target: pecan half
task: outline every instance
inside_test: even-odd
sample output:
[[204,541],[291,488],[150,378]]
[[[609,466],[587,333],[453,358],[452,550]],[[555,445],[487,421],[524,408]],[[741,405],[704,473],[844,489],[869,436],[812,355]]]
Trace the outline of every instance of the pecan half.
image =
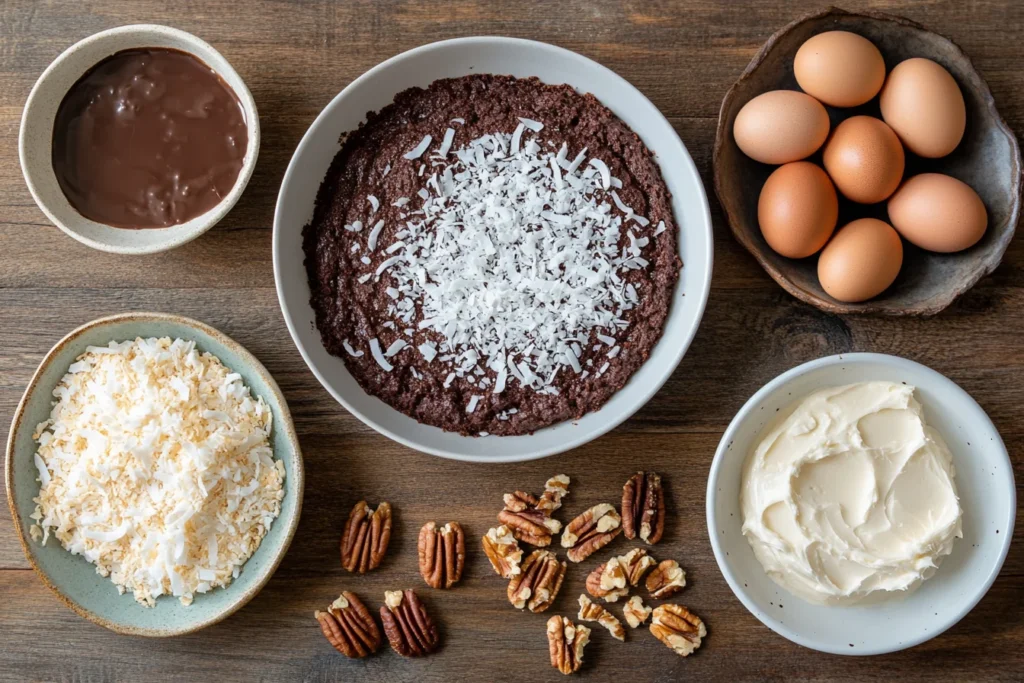
[[385,633],[393,650],[402,657],[419,657],[433,652],[439,645],[439,636],[437,627],[413,590],[409,589],[403,591],[385,591],[385,605],[380,608],[380,614]]
[[551,665],[562,673],[567,675],[578,671],[582,665],[584,649],[589,642],[590,629],[582,625],[576,626],[567,618],[555,615],[547,621],[547,632]]
[[365,501],[359,501],[353,508],[345,525],[341,542],[341,561],[344,568],[351,572],[364,573],[379,566],[386,551],[390,537],[392,522],[392,512],[390,504],[386,502],[381,502],[376,511],[372,511]]
[[561,531],[562,526],[559,521],[551,518],[551,514],[560,507],[562,498],[568,494],[569,478],[565,475],[557,475],[546,482],[544,494],[539,498],[529,493],[519,491],[504,495],[505,508],[498,514],[498,520],[510,529],[517,540],[539,547],[550,546],[552,535]]
[[465,540],[463,530],[457,522],[451,522],[438,529],[434,521],[430,521],[421,528],[418,541],[419,570],[427,585],[433,588],[449,588],[460,580],[465,562]]
[[686,584],[686,575],[675,560],[664,560],[647,576],[646,585],[652,599],[663,599],[678,593]]
[[638,472],[627,481],[623,489],[622,508],[623,527],[626,538],[633,539],[639,536],[641,540],[649,544],[656,544],[661,538],[664,531],[665,507],[664,495],[660,475],[652,472]]
[[568,549],[567,556],[569,560],[577,563],[582,561],[612,541],[621,531],[621,519],[613,505],[603,503],[594,506],[581,514],[566,526],[561,538],[561,546]]
[[377,651],[381,644],[381,633],[369,612],[357,596],[345,590],[324,612],[317,610],[314,614],[323,634],[335,649],[350,658],[362,658]]
[[492,566],[501,577],[508,579],[520,573],[520,564],[523,553],[512,533],[507,526],[502,525],[488,530],[487,534],[482,539],[483,549]]
[[639,595],[633,595],[623,607],[623,615],[630,627],[635,629],[645,622],[652,611],[651,607],[644,605]]
[[607,602],[614,602],[628,594],[627,579],[625,569],[620,563],[618,557],[613,557],[593,570],[586,579],[586,588],[592,597],[602,598]]
[[701,645],[702,638],[706,636],[706,628],[701,619],[692,613],[684,606],[672,604],[663,604],[653,610],[652,622],[649,628],[650,632],[667,646],[681,656],[688,656]]
[[562,506],[562,498],[568,495],[569,491],[570,478],[566,475],[560,474],[549,479],[545,484],[545,490],[535,507],[550,516],[554,512]]
[[579,599],[580,609],[578,615],[578,620],[596,622],[607,629],[614,638],[621,641],[625,641],[625,630],[621,623],[614,615],[601,605],[593,602],[584,594],[580,594]]
[[531,612],[539,613],[549,609],[560,589],[565,576],[567,566],[564,560],[560,562],[553,552],[545,550],[534,550],[522,564],[521,573],[512,577],[508,586],[507,593],[510,603],[519,610],[528,607]]
[[625,555],[618,556],[617,560],[622,567],[629,585],[635,587],[639,585],[645,573],[658,562],[653,557],[649,556],[644,548],[635,548]]

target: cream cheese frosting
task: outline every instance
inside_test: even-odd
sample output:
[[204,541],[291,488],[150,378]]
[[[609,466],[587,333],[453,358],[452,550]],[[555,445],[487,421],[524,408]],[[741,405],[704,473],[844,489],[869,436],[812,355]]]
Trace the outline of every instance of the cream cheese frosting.
[[906,591],[914,588],[934,573],[943,557],[952,551],[954,539],[963,536],[952,455],[939,434],[926,423],[912,386],[887,381],[874,381],[821,390],[805,398],[762,439],[745,464],[741,488],[743,531],[764,569],[774,581],[796,595],[814,603],[844,605],[860,602],[876,591]]

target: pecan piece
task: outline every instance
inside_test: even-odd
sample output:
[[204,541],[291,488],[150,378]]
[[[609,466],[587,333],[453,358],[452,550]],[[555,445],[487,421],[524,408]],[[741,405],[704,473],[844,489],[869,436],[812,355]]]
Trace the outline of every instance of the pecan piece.
[[623,607],[623,615],[630,627],[635,629],[645,622],[652,611],[651,607],[644,605],[639,595],[633,595]]
[[539,613],[549,609],[560,589],[565,576],[567,566],[564,560],[560,562],[553,552],[545,550],[536,550],[523,561],[520,573],[511,578],[507,591],[510,603],[519,610],[528,607],[531,612]]
[[323,634],[335,649],[350,658],[362,658],[377,651],[381,644],[381,633],[369,612],[357,596],[345,590],[324,612],[317,610],[314,614]]
[[546,482],[544,494],[539,498],[531,494],[520,491],[504,495],[505,508],[498,514],[498,520],[504,525],[509,527],[517,540],[539,547],[545,547],[551,544],[552,534],[557,534],[563,528],[559,521],[551,518],[551,514],[561,506],[561,499],[568,494],[569,477],[565,475],[557,475]]
[[611,635],[616,639],[621,641],[625,641],[625,630],[620,621],[610,612],[605,608],[599,604],[595,603],[588,598],[586,594],[580,594],[579,599],[580,609],[578,615],[578,620],[596,622],[608,630]]
[[386,551],[390,537],[392,522],[392,512],[390,504],[386,502],[381,502],[376,511],[371,510],[365,501],[359,501],[353,508],[345,525],[341,543],[341,561],[344,568],[351,572],[364,573],[379,566]]
[[653,557],[649,556],[644,548],[635,548],[625,555],[618,556],[617,560],[622,567],[629,585],[634,587],[639,586],[644,574],[653,566],[658,563]]
[[562,504],[562,498],[568,495],[569,491],[570,478],[566,475],[560,474],[549,479],[545,484],[545,490],[540,499],[534,506],[550,517]]
[[549,643],[549,653],[552,666],[562,673],[567,675],[578,671],[582,665],[584,649],[589,642],[590,629],[582,625],[576,626],[567,618],[555,615],[547,623],[547,635]]
[[460,580],[465,562],[465,540],[463,530],[457,522],[451,522],[438,529],[434,521],[430,521],[421,528],[418,541],[419,570],[427,585],[433,588],[449,588]]
[[612,541],[621,531],[621,519],[613,505],[603,503],[594,506],[581,514],[566,526],[561,538],[561,546],[568,549],[567,556],[569,560],[577,563],[582,561]]
[[706,628],[701,619],[692,613],[684,606],[672,604],[663,604],[653,610],[652,622],[649,628],[650,632],[662,642],[678,654],[684,657],[689,655],[701,645],[702,638],[706,636]]
[[628,594],[627,579],[625,569],[620,563],[618,557],[613,557],[593,570],[586,579],[586,587],[591,596],[598,598],[602,598],[607,602],[614,602]]
[[413,590],[409,589],[403,591],[385,591],[385,605],[380,608],[380,614],[385,633],[393,650],[402,657],[420,657],[432,652],[439,646],[439,636],[437,627]]
[[663,599],[678,593],[686,584],[686,575],[675,560],[663,560],[648,576],[645,584],[652,599]]
[[482,543],[484,551],[496,572],[503,578],[508,579],[520,573],[520,564],[523,552],[520,548],[514,536],[507,526],[502,525],[498,527],[489,529],[487,533],[482,539]]
[[652,472],[638,472],[627,481],[623,488],[622,509],[623,527],[626,538],[633,539],[639,536],[641,540],[649,544],[656,544],[661,538],[664,531],[665,507],[664,495],[660,475]]

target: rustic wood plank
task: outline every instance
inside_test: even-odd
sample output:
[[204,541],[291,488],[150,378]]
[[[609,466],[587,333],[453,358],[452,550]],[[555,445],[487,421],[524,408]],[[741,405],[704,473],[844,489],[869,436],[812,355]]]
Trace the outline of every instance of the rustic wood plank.
[[[639,467],[661,470],[668,480],[673,515],[658,556],[679,558],[692,580],[684,601],[707,620],[710,634],[699,655],[681,661],[641,630],[624,646],[596,632],[584,678],[624,680],[924,680],[940,675],[953,680],[1019,680],[1024,667],[1024,560],[1021,523],[1002,574],[981,604],[948,633],[910,651],[857,661],[813,653],[770,633],[733,597],[714,563],[704,520],[704,486],[717,441],[739,406],[766,381],[796,364],[830,353],[869,350],[896,354],[926,363],[961,384],[990,413],[1014,457],[1017,480],[1024,483],[1023,422],[1024,245],[1012,244],[1002,266],[944,314],[924,321],[828,316],[797,302],[780,290],[731,238],[713,199],[716,259],[712,295],[697,338],[676,373],[648,405],[613,433],[581,449],[539,462],[489,467],[443,461],[410,451],[379,436],[336,404],[306,369],[284,326],[273,288],[270,230],[278,186],[295,145],[320,109],[348,82],[389,56],[433,40],[466,35],[505,34],[553,42],[596,59],[629,79],[665,113],[687,144],[709,188],[711,147],[720,98],[767,35],[805,10],[804,3],[757,0],[745,3],[659,0],[475,1],[357,0],[345,3],[278,0],[132,3],[11,0],[0,5],[0,422],[7,425],[29,377],[49,347],[73,327],[102,315],[129,310],[163,310],[200,318],[236,338],[264,362],[283,388],[296,419],[308,473],[304,515],[295,542],[274,579],[251,604],[223,623],[191,636],[159,642],[115,636],[62,608],[27,568],[5,505],[0,509],[0,680],[341,680],[406,681],[495,680],[509,676],[554,681],[547,663],[543,615],[517,614],[504,599],[504,583],[493,576],[477,545],[509,487],[534,488],[558,470],[575,479],[563,519],[597,502],[617,500],[625,477]],[[263,142],[257,170],[238,207],[208,235],[169,254],[129,259],[92,252],[49,225],[23,185],[17,155],[17,132],[24,100],[39,73],[68,45],[105,27],[141,21],[171,24],[200,35],[220,49],[247,81],[260,108]],[[347,586],[377,606],[384,588],[417,587],[444,627],[445,649],[425,661],[404,661],[388,652],[364,662],[346,662],[322,640],[311,614]],[[985,0],[971,3],[858,0],[846,5],[899,12],[953,38],[974,58],[1011,127],[1024,128],[1023,4]],[[351,577],[339,569],[337,539],[348,507],[362,496],[395,504],[398,524],[386,566],[366,577]],[[470,558],[465,580],[452,592],[426,590],[415,569],[415,531],[428,519],[461,521],[470,533]],[[575,566],[552,612],[573,613],[587,567],[630,546],[620,540],[580,568]]]

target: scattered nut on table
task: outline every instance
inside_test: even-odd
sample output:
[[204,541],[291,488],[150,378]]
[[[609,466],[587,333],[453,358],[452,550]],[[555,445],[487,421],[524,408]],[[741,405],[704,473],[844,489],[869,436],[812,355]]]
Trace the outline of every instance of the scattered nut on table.
[[341,542],[341,561],[344,568],[351,572],[364,573],[379,566],[387,549],[390,538],[392,522],[392,509],[388,502],[381,502],[376,511],[371,510],[365,501],[360,500],[353,508],[345,525]]
[[434,521],[429,521],[421,529],[418,541],[418,553],[420,573],[427,585],[433,588],[449,588],[460,580],[465,565],[465,541],[463,529],[458,522],[450,522],[439,529]]
[[518,491],[504,496],[505,507],[498,515],[499,522],[508,527],[517,540],[539,547],[545,547],[551,544],[552,536],[562,530],[561,522],[552,518],[552,513],[560,507],[562,498],[568,494],[569,477],[565,475],[557,475],[546,482],[544,494],[540,498],[529,493]]
[[608,630],[612,637],[620,641],[625,641],[625,630],[622,624],[613,614],[600,604],[592,602],[586,594],[581,594],[578,599],[580,607],[578,618],[582,621],[587,621],[596,622]]
[[622,532],[621,517],[612,505],[603,503],[594,506],[579,515],[566,526],[561,538],[562,547],[568,549],[567,556],[570,561],[580,563],[593,553],[607,545]]
[[324,611],[316,611],[314,615],[324,635],[334,648],[349,658],[362,658],[377,651],[382,641],[380,630],[367,609],[355,594],[344,590],[339,597]]
[[636,548],[625,554],[616,558],[623,569],[629,586],[635,587],[639,585],[645,573],[658,562],[647,553],[646,549],[642,548]]
[[507,526],[504,525],[489,529],[482,539],[482,544],[485,554],[497,574],[503,578],[508,579],[520,573],[520,564],[523,553],[511,531]]
[[674,604],[663,604],[653,610],[652,622],[649,628],[650,632],[668,647],[681,656],[687,656],[700,647],[702,640],[706,635],[706,628],[702,620],[683,606]]
[[567,566],[564,561],[559,561],[556,555],[549,551],[539,549],[530,554],[522,564],[521,572],[510,579],[507,592],[510,603],[519,610],[528,607],[531,612],[543,612],[551,606],[560,589],[565,576]]
[[626,621],[633,629],[637,628],[646,621],[648,617],[652,612],[652,608],[643,604],[641,597],[638,595],[633,595],[626,603],[623,608],[623,614]]
[[632,540],[638,536],[643,541],[649,544],[656,544],[661,538],[664,531],[665,509],[664,493],[660,475],[652,472],[638,472],[629,479],[624,486],[621,509],[624,533],[625,537]]
[[649,574],[646,581],[646,587],[652,599],[665,599],[681,591],[686,585],[686,573],[675,560],[663,560]]
[[602,598],[607,602],[614,602],[628,594],[627,578],[624,567],[620,564],[617,557],[613,557],[593,570],[586,579],[586,588],[591,597]]
[[440,641],[438,629],[415,592],[411,588],[404,591],[385,591],[385,605],[380,608],[380,614],[385,633],[393,650],[402,657],[418,657],[432,653],[438,646]]
[[547,621],[547,635],[549,643],[549,653],[552,666],[564,674],[568,675],[579,670],[583,662],[584,649],[589,642],[590,628],[581,625],[576,626],[568,618],[555,615]]

